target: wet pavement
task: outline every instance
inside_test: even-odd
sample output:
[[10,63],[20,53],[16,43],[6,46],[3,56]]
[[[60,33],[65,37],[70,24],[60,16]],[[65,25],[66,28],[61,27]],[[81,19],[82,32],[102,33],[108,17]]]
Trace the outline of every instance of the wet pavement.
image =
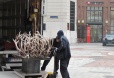
[[[114,78],[114,45],[102,46],[102,44],[100,43],[78,43],[74,44],[71,44],[71,52],[72,56],[68,67],[69,73],[71,78]],[[52,58],[49,64],[46,69],[46,71],[51,72],[53,72],[53,58]],[[57,78],[62,78],[60,72],[58,71],[59,73]]]

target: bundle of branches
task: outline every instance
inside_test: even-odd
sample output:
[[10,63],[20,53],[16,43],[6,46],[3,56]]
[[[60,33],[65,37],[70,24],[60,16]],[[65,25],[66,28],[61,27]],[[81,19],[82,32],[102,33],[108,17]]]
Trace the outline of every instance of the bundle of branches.
[[28,34],[26,33],[21,34],[19,31],[19,34],[17,34],[15,39],[13,39],[14,42],[17,50],[19,54],[22,58],[33,57],[33,58],[36,57],[40,58],[44,58],[50,55],[51,52],[50,51],[51,47],[52,49],[53,41],[51,39],[43,37],[38,31],[35,33],[34,33],[33,37],[30,32]]

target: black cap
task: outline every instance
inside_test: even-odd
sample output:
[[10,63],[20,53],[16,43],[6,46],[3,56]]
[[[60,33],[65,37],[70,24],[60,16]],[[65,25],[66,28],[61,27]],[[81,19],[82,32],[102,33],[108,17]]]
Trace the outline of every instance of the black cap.
[[57,37],[60,38],[62,38],[60,37],[64,35],[64,32],[61,30],[59,30],[57,34]]

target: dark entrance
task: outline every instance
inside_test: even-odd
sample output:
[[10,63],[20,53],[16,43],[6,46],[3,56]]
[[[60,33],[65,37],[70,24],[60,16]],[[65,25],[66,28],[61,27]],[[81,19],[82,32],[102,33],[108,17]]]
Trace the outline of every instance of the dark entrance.
[[97,42],[95,43],[100,42],[102,41],[102,25],[90,25],[90,30],[91,42],[93,43]]

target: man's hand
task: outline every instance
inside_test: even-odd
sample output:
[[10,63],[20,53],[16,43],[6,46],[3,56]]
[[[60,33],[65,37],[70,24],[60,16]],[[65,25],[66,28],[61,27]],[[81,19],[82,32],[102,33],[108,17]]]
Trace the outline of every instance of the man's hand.
[[58,49],[58,48],[55,47],[53,54],[55,57],[57,53],[56,53]]

